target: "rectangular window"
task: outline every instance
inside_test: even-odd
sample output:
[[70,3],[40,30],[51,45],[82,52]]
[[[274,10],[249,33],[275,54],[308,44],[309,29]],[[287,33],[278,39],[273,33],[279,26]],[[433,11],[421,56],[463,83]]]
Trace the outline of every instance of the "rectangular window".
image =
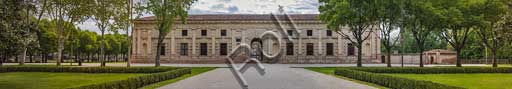
[[163,42],[160,48],[160,55],[165,55],[165,51],[166,49],[165,48],[165,44]]
[[314,55],[314,44],[312,43],[307,43],[306,46],[306,55]]
[[333,43],[326,43],[326,55],[333,55],[333,54],[334,50],[333,52],[334,47],[333,49]]
[[352,43],[348,43],[347,48],[348,46],[347,52],[348,50],[347,55],[351,56],[354,55],[355,51],[354,53],[355,49]]
[[307,30],[307,36],[312,36],[313,35],[313,31],[311,30]]
[[236,38],[236,40],[235,38],[236,42],[241,42],[241,38]]
[[221,36],[226,36],[227,35],[227,31],[225,30],[221,30],[221,34],[220,32]]
[[180,55],[184,56],[188,55],[188,43],[181,43],[180,46]]
[[227,43],[220,43],[220,55],[227,55],[227,50],[228,46],[227,48]]
[[332,36],[332,31],[330,30],[326,30],[326,35],[328,36]]
[[290,36],[293,36],[293,30],[287,30],[287,34]]
[[182,34],[181,32],[182,36],[188,36],[188,31],[186,30],[182,30]]
[[201,36],[207,36],[207,30],[201,30]]
[[206,56],[208,51],[206,50],[208,50],[207,43],[200,43],[200,55],[205,56]]
[[294,55],[294,50],[293,43],[287,43],[286,46],[286,54],[289,55]]

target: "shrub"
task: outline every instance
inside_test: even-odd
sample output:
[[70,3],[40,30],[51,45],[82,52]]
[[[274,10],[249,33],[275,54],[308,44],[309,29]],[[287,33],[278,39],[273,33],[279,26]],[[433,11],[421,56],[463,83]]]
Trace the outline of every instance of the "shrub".
[[176,69],[178,68],[168,67],[47,67],[25,66],[9,66],[7,67],[0,67],[0,72],[72,72],[91,73],[152,73],[163,72]]
[[352,69],[362,71],[377,73],[406,73],[425,74],[430,74],[449,73],[512,73],[512,67],[506,68],[508,67],[500,67],[496,68],[488,67],[426,67],[422,68],[412,67],[396,68],[382,67],[366,67],[364,68],[350,68]]
[[335,70],[336,75],[344,76],[350,78],[368,82],[377,84],[391,88],[396,89],[460,89],[461,87],[452,86],[448,85],[441,84],[428,81],[421,80],[417,80],[405,78],[391,76],[374,73],[373,73],[362,71],[361,71],[342,68]]
[[153,83],[157,83],[158,82],[176,78],[186,74],[191,74],[191,69],[187,68],[180,68],[182,69],[178,69],[170,71],[165,72],[157,73],[150,74],[137,77],[130,78],[128,79],[110,82],[97,84],[83,86],[72,88],[73,89],[136,89]]

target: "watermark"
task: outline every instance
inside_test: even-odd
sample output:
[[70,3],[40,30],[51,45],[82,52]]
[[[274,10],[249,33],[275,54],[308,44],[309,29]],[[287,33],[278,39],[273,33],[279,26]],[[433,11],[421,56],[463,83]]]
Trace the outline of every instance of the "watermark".
[[[244,43],[242,43],[229,53],[226,59],[228,60],[228,65],[233,74],[242,88],[246,89],[248,88],[248,84],[244,77],[242,75],[247,69],[254,66],[260,75],[265,75],[265,68],[260,61],[264,58],[263,57],[269,60],[273,60],[275,62],[279,61],[277,59],[281,55],[282,39],[281,41],[282,36],[277,33],[273,31],[265,31],[265,32],[260,35],[260,36],[255,38],[251,40],[250,44]],[[285,19],[289,21],[295,34],[296,35],[288,35],[289,34],[293,34],[293,31],[292,33],[288,33],[287,29],[285,29],[283,23],[279,17],[278,15],[271,14],[272,17],[274,22],[277,27],[280,27],[279,30],[282,34],[287,35],[287,40],[289,42],[293,41],[294,37],[299,35],[301,32],[294,23],[293,19],[288,15],[285,13],[283,13],[284,11],[281,6],[279,6],[279,10],[283,15]],[[272,40],[277,41],[276,44],[277,42],[279,48],[277,48],[278,52],[274,52],[274,54],[269,54],[271,53],[267,52],[271,50],[263,51],[263,42],[267,40]],[[233,60],[236,56],[240,55],[241,53],[245,53],[246,56],[250,57],[242,63],[241,66],[237,66]]]

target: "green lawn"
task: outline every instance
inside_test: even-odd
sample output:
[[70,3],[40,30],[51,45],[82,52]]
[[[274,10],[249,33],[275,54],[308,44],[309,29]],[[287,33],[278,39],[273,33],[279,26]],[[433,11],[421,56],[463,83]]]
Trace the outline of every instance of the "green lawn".
[[361,81],[345,77],[341,76],[338,76],[334,75],[334,70],[337,68],[333,67],[309,67],[305,68],[305,69],[321,73],[328,75],[335,76],[339,78],[340,78],[351,81],[356,82],[358,83],[367,85],[375,87],[381,89],[389,89],[389,88],[375,84],[366,82],[365,81]]
[[492,73],[484,73],[480,74],[385,74],[388,75],[402,77],[420,80],[425,80],[448,85],[456,86],[473,89],[512,89],[512,74]]
[[168,80],[157,83],[143,87],[142,89],[155,89],[159,87],[174,83],[181,80],[197,75],[214,69],[216,68],[206,67],[193,67],[191,68],[192,70],[191,74],[184,75],[175,79]]
[[139,76],[144,74],[139,74],[117,73],[64,73],[60,73],[40,72],[10,72],[6,73],[0,73],[0,88],[5,89],[60,89],[80,86],[98,83],[101,83],[113,81],[125,79],[131,77]]

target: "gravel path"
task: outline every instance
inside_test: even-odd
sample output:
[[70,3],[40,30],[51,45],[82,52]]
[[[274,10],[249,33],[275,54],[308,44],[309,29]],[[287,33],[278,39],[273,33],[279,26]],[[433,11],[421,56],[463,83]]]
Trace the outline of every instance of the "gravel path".
[[[301,68],[292,68],[288,65],[270,64],[265,65],[265,74],[261,75],[253,68],[249,68],[243,75],[247,81],[249,85],[248,89],[376,89],[373,87],[369,86],[342,79],[327,75],[315,72]],[[161,87],[158,89],[242,89],[231,72],[229,68],[219,68],[184,80],[172,84]]]

